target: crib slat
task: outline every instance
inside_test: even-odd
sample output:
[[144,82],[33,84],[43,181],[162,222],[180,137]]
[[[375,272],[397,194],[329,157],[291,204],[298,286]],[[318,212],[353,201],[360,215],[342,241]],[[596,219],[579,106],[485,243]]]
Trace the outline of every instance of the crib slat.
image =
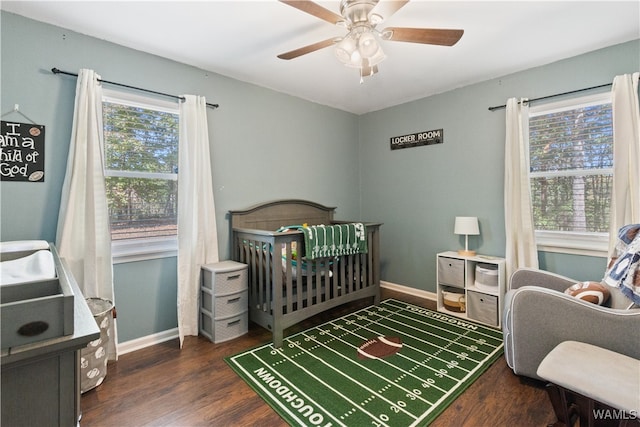
[[270,276],[269,259],[269,250],[268,243],[264,243],[261,241],[256,241],[255,246],[260,248],[255,249],[258,261],[257,276],[258,274],[258,281],[260,285],[260,309],[264,312],[269,313],[271,309],[270,302],[272,298],[272,293],[271,288],[269,285]]
[[316,270],[315,279],[315,292],[312,293],[311,302],[310,300],[309,304],[319,304],[323,301],[322,296],[322,286],[324,269],[322,265],[322,259],[320,259],[315,261],[315,272]]
[[355,264],[356,278],[354,286],[356,291],[362,289],[363,278],[362,275],[361,260],[362,258],[360,254],[354,256],[355,260]]
[[327,288],[331,296],[330,299],[338,298],[339,296],[337,283],[338,279],[338,272],[339,258],[335,258],[329,268],[330,273],[330,277],[328,280]]
[[[303,247],[303,242],[299,238],[295,240],[297,252],[295,282],[292,281],[292,291],[295,290],[296,296],[296,303],[295,310],[301,310],[304,306],[304,294],[303,283],[304,271],[303,255],[302,251]],[[293,246],[293,242],[289,243],[294,247]]]
[[[291,313],[295,308],[294,301],[299,308],[300,304],[300,295],[296,295],[296,299],[294,299],[294,295],[299,293],[294,289],[293,256],[292,241],[287,241],[284,245],[285,247],[284,252],[286,255],[285,262],[286,268],[284,276],[286,277],[285,292],[287,302],[286,309],[286,313]],[[296,276],[300,274],[301,266],[297,264],[296,269]]]
[[347,261],[345,256],[341,256],[340,259],[340,264],[339,268],[340,272],[339,280],[339,284],[341,294],[345,294],[348,293],[348,289],[346,289],[346,283],[347,285],[346,276]]
[[254,273],[255,266],[253,264],[250,260],[249,247],[246,241],[244,241],[240,236],[237,243],[240,251],[240,257],[239,261],[247,264],[249,269],[249,287],[250,307],[255,307],[258,303],[256,296],[257,285],[256,281],[256,277]]
[[255,299],[254,303],[255,303],[254,307],[258,307],[262,310],[262,303],[263,299],[262,290],[262,284],[259,278],[259,266],[256,260],[255,249],[256,241],[247,241],[245,245],[246,249],[248,252],[248,261],[251,269],[252,283],[253,290]]

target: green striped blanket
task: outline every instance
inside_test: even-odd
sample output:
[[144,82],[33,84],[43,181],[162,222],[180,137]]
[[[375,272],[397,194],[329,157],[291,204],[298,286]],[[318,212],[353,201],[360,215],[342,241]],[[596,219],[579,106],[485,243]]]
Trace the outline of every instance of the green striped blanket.
[[305,237],[306,258],[311,259],[349,255],[367,252],[367,235],[364,223],[349,223],[347,224],[325,225],[319,225],[307,226],[302,229]]

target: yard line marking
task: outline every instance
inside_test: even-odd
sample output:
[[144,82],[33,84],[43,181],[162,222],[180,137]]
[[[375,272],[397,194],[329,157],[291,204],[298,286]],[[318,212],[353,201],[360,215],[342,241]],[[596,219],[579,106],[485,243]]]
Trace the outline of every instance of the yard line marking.
[[[391,315],[396,315],[413,321],[423,325],[428,326],[433,329],[443,330],[448,335],[454,335],[459,336],[464,331],[468,331],[468,329],[463,329],[462,331],[456,332],[442,328],[432,322],[426,322],[420,319],[402,314],[402,307],[392,307],[400,310],[396,312],[391,312]],[[383,318],[393,322],[398,323],[404,327],[411,328],[420,332],[434,337],[441,340],[446,340],[446,338],[442,336],[427,330],[408,325],[389,316]],[[442,323],[442,321],[427,316],[427,319]],[[482,336],[486,335],[475,329],[473,332],[477,333]],[[472,323],[467,324],[477,327],[483,327]],[[427,311],[437,314],[439,313],[428,310]],[[371,313],[372,315],[376,315],[378,313]],[[465,344],[460,343],[461,347]],[[499,340],[501,343],[502,339]]]
[[[378,421],[382,424],[387,425],[381,421],[375,416],[355,402],[348,397],[344,395],[339,391],[334,388],[318,377],[303,366],[294,361],[290,357],[283,353],[282,352],[283,357],[287,358],[290,362],[305,372],[310,376],[326,387],[334,392],[350,403],[364,412],[372,418]],[[321,361],[325,365],[331,368],[341,374],[341,371],[326,363],[309,352],[309,355]],[[359,384],[362,388],[368,390],[373,394],[377,394],[375,392],[362,384]],[[380,397],[384,400],[392,404],[391,402],[381,396]],[[303,350],[299,345],[294,343],[295,346],[300,348]],[[349,379],[358,384],[358,383],[352,379],[347,377]],[[414,419],[418,417],[410,415]]]
[[[420,381],[424,382],[424,379],[415,375],[411,373],[408,373],[398,367],[391,364],[387,361],[383,359],[379,359],[379,360],[392,368],[401,372],[404,374],[410,375],[414,378]],[[347,345],[355,349],[358,347],[332,334],[328,329],[325,333],[341,341]],[[434,384],[430,385],[442,392],[447,392],[443,389]],[[419,362],[407,357],[404,358],[408,360],[417,364],[421,364]],[[439,372],[432,368],[427,365],[421,365],[437,373]],[[394,382],[384,377],[383,378],[391,383]],[[451,378],[452,380],[457,381],[455,378]],[[396,355],[401,355],[401,353],[397,353]],[[354,336],[356,334],[350,333]],[[360,336],[357,337],[361,338]]]
[[[389,321],[394,322],[403,326],[409,328],[419,331],[426,334],[437,338],[441,340],[446,339],[439,335],[413,326],[407,325],[403,323],[396,319],[388,318]],[[478,348],[473,348],[475,353],[480,353],[486,356],[488,353]],[[466,345],[462,343],[458,343],[461,347],[471,350],[471,346]],[[418,320],[417,319],[397,313],[399,316],[407,318],[413,320]],[[430,326],[435,326],[427,322],[418,322],[425,325]],[[473,338],[468,338],[473,341],[478,342],[478,340]],[[457,336],[463,335],[461,331],[460,333],[457,333]],[[420,340],[426,343],[429,343],[425,340]],[[468,331],[476,333],[479,331]],[[467,336],[466,332],[464,335]],[[478,335],[483,335],[482,333]],[[449,330],[449,334],[451,333]]]
[[[403,346],[411,349],[421,354],[437,360],[449,365],[450,361],[438,357],[436,353],[430,353],[422,350],[410,345],[403,341]],[[438,347],[442,350],[445,349],[453,355],[459,356],[459,353],[447,349],[448,346],[454,343],[457,343],[456,340],[461,337],[456,337],[455,339],[451,340],[443,347]],[[399,355],[412,362],[423,365],[421,361],[411,358],[401,353],[396,353]],[[381,332],[367,327],[363,325],[360,329],[365,329],[375,334],[380,334]],[[355,335],[364,340],[368,339],[368,337],[356,334],[354,330],[351,334]],[[392,328],[388,328],[400,334],[404,334],[402,331]],[[468,372],[470,371],[459,366],[455,366],[464,372]],[[416,339],[415,335],[410,337],[413,339]],[[434,369],[428,366],[424,366],[432,369]],[[450,377],[454,380],[456,378]],[[424,342],[424,340],[419,340]]]
[[[466,331],[462,334],[458,333],[454,338],[448,339],[446,345],[439,346],[426,340],[421,339],[411,333],[411,338],[422,342],[431,346],[441,349],[432,353],[419,349],[404,342],[407,347],[430,358],[433,358],[445,364],[451,364],[452,361],[437,357],[444,351],[454,357],[463,360],[470,360],[473,362],[480,362],[484,360],[487,353],[477,349],[476,346],[468,346],[458,341],[462,337],[475,341],[473,338],[468,336],[467,332],[476,332],[474,331]],[[485,356],[479,359],[471,357],[467,352],[461,353],[448,348],[453,344],[456,344],[472,353],[477,352]],[[406,335],[406,331],[394,328],[379,321],[370,321],[369,325],[374,324],[397,333]],[[366,329],[378,335],[384,335],[386,331],[367,328],[366,324],[359,324],[358,329]],[[397,323],[405,327],[410,328],[410,326],[401,323],[389,317],[382,317],[382,319]],[[427,332],[414,327],[413,329],[423,333]],[[464,368],[457,366],[460,370],[468,371]],[[365,339],[368,337],[361,337]],[[408,357],[404,355],[402,357]]]
[[[410,334],[411,338],[441,349],[445,349],[454,356],[460,356],[461,354],[453,350],[449,350],[448,347],[453,343],[465,348],[470,349],[468,346],[457,341],[461,337],[466,337],[471,340],[474,338],[469,337],[467,333],[471,331],[466,331],[461,334],[456,334],[456,338],[449,339],[444,347],[438,346],[425,340],[419,338],[412,334]],[[377,335],[383,335],[387,334],[387,329],[402,335],[408,335],[405,331],[385,324],[381,321],[373,321],[368,323],[370,325],[375,324],[386,330],[372,329],[365,324],[361,324],[358,329],[365,329]],[[389,317],[381,318],[396,323],[397,323],[405,327],[420,331],[422,333],[427,333],[426,331],[403,324]],[[403,344],[419,353],[431,356],[433,354],[410,345],[404,342]],[[443,359],[437,359],[447,363],[449,362]],[[482,353],[486,355],[483,351]]]
[[[460,338],[465,338],[473,341],[477,341],[467,333],[475,331],[467,331],[461,334],[457,334],[454,338],[448,339],[444,346],[439,346],[433,343],[415,336],[411,334],[411,338],[426,344],[430,346],[439,348],[441,350],[432,353],[410,345],[405,342],[406,346],[417,352],[429,356],[433,356],[435,359],[447,364],[451,362],[438,356],[443,352],[445,352],[453,357],[463,360],[470,360],[474,362],[480,362],[486,359],[487,353],[480,350],[475,345],[469,346],[459,341]],[[467,350],[472,353],[480,353],[482,357],[480,359],[471,357],[469,353],[456,351],[450,348],[453,343]],[[380,324],[381,326],[398,333],[403,333],[403,331],[392,327],[388,325]],[[384,331],[366,328],[376,334],[384,333]],[[401,324],[403,326],[407,326],[393,319],[387,319],[393,322]],[[467,371],[464,367],[460,367],[458,368]],[[361,329],[365,329],[364,325]]]
[[[364,384],[347,375],[342,371],[327,363],[322,359],[310,352],[307,352],[308,355],[319,361],[324,365],[335,371],[340,375],[358,385],[364,389],[368,391],[373,395],[377,395],[380,399],[386,401],[392,406],[396,406],[394,402],[391,401],[382,395],[375,391],[370,388]],[[417,416],[408,412],[402,408],[398,408],[412,418],[416,420]],[[298,344],[295,342],[295,346],[306,352],[306,350]],[[388,379],[384,378],[386,381],[390,381]]]
[[[449,334],[456,333],[460,333],[464,331],[473,331],[479,335],[491,340],[501,342],[503,337],[498,337],[493,334],[487,333],[492,331],[486,326],[480,325],[475,323],[430,310],[417,307],[410,309],[394,306],[394,308],[398,308],[396,315],[413,321],[419,324],[426,325]],[[453,327],[457,330],[454,331],[440,326],[442,324]],[[415,317],[416,314],[422,316],[419,318]],[[501,334],[501,332],[496,330],[496,334]],[[471,326],[476,329],[470,329]],[[461,325],[463,322],[466,326]]]
[[[395,354],[401,356],[405,359],[413,363],[418,364],[436,373],[441,373],[439,374],[445,375],[449,378],[454,381],[458,381],[457,379],[447,374],[444,374],[438,370],[430,366],[422,364],[420,361],[413,359],[400,353]],[[401,370],[400,368],[393,365],[381,358],[380,360],[394,369]],[[347,331],[352,335],[356,336],[361,339],[365,340],[368,338],[363,336],[359,335],[352,331]],[[335,337],[353,348],[357,349],[358,347],[343,340],[337,337]],[[433,356],[432,354],[428,353],[420,352],[427,356]],[[409,374],[417,379],[422,379],[418,377],[413,374]],[[344,328],[340,325],[335,325],[341,329]],[[443,391],[445,391],[438,387],[437,388]],[[445,364],[449,362],[443,361]]]
[[[369,368],[365,366],[360,364],[354,363],[354,360],[348,357],[334,349],[328,346],[314,338],[309,337],[309,338],[351,363],[355,365],[360,369],[367,371],[390,384],[394,385],[398,388],[407,393],[412,393],[412,390],[406,388],[396,383],[392,380],[386,377],[381,375]],[[401,372],[406,373],[406,372],[392,365],[388,362],[383,359],[378,359],[382,362]],[[333,337],[343,342],[347,345],[357,349],[358,348],[341,339],[336,337],[329,333]],[[432,405],[433,403],[419,396],[416,396],[421,400],[428,404]],[[412,374],[410,375],[419,381],[423,381],[422,379]]]

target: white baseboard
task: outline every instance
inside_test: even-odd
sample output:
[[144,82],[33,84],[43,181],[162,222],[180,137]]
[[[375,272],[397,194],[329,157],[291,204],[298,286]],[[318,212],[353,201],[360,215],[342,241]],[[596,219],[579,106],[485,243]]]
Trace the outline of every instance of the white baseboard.
[[381,287],[387,289],[419,297],[434,301],[437,301],[437,297],[436,293],[431,292],[393,283],[391,282],[381,281],[380,284]]
[[157,333],[121,343],[118,344],[118,354],[121,355],[138,350],[173,339],[178,338],[178,328],[175,328]]

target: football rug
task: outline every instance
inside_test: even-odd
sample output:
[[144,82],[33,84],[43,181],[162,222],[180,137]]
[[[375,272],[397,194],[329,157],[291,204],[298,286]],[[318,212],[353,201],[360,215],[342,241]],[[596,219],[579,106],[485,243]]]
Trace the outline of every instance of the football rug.
[[285,420],[292,426],[424,426],[430,423],[503,353],[502,331],[396,300],[390,299],[286,338],[281,348],[275,350],[271,343],[227,358],[227,363]]

